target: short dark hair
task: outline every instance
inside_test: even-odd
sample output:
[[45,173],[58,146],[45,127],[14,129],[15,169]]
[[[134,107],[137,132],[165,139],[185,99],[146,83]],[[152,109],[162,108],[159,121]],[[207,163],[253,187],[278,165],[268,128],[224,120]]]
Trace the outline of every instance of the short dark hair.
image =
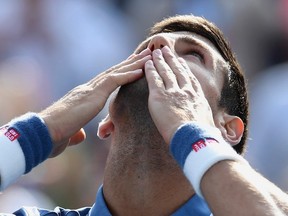
[[170,32],[176,32],[181,31],[192,32],[204,37],[211,41],[224,59],[229,65],[229,72],[225,78],[223,88],[221,92],[221,97],[219,102],[219,106],[225,108],[227,112],[231,115],[237,116],[241,118],[244,124],[244,130],[243,135],[239,144],[235,145],[234,148],[239,154],[243,153],[245,149],[248,131],[248,123],[249,107],[247,90],[246,81],[244,77],[244,73],[237,60],[235,55],[220,29],[215,25],[207,20],[201,17],[190,15],[178,15],[171,17],[167,18],[155,24],[150,30],[149,37],[159,33]]

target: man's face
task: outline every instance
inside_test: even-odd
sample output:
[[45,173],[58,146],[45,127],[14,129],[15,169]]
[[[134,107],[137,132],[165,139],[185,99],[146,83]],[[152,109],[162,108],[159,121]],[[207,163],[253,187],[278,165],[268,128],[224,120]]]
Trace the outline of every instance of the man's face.
[[217,111],[219,101],[224,80],[224,72],[223,68],[227,66],[223,58],[219,53],[213,44],[207,39],[201,36],[194,33],[188,32],[175,32],[171,33],[162,33],[152,36],[146,40],[142,43],[140,45],[135,52],[137,53],[149,46],[150,50],[159,49],[167,45],[177,57],[182,57],[187,63],[192,73],[193,73],[200,83],[204,93],[212,109],[213,113]]

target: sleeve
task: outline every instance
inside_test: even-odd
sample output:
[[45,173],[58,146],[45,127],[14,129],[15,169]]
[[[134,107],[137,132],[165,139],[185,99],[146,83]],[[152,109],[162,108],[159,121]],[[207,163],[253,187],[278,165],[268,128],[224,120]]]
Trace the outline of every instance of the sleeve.
[[13,216],[71,216],[90,216],[90,207],[85,207],[78,209],[73,210],[69,209],[59,208],[61,207],[56,207],[53,211],[45,209],[43,209],[35,207],[23,207],[12,214],[8,214],[8,216],[10,215]]
[[[71,216],[69,215],[74,216],[72,215],[79,216],[112,216],[106,204],[103,193],[103,186],[101,186],[98,191],[96,196],[96,200],[95,204],[91,207],[85,207],[78,209],[73,210],[69,209],[65,209],[60,207],[55,208],[53,211],[45,209],[43,209],[35,207],[24,207],[14,212],[11,216]],[[9,215],[8,213],[7,216]]]
[[194,194],[187,202],[174,212],[171,216],[184,216],[189,215],[206,216],[210,216],[212,215],[207,203],[201,198],[196,194]]
[[106,202],[104,197],[103,190],[103,186],[102,184],[98,191],[96,197],[96,201],[94,205],[92,207],[89,216],[112,216],[112,215],[109,210]]
[[43,120],[37,114],[33,113],[28,113],[24,115],[14,119],[10,122],[0,128],[0,171],[1,183],[0,187],[1,191],[17,180],[20,176],[29,172],[33,168],[48,158],[52,150],[52,141],[50,137],[48,129],[45,124]]

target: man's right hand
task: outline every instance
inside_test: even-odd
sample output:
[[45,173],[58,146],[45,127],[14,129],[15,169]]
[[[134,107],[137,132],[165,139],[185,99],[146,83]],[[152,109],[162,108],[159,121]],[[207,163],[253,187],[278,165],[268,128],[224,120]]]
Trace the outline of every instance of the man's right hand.
[[40,113],[40,115],[44,120],[49,130],[53,143],[53,149],[50,157],[53,157],[59,154],[69,145],[75,145],[83,141],[86,136],[83,127],[99,113],[103,108],[108,98],[112,92],[120,86],[135,81],[143,76],[143,70],[145,62],[151,59],[151,51],[147,49],[138,54],[132,54],[128,59],[100,74],[88,82],[78,86],[73,89],[62,98]]

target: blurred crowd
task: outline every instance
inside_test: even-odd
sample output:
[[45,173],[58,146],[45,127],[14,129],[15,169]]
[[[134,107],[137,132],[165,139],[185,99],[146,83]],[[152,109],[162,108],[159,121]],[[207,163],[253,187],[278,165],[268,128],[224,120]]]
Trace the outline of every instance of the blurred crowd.
[[[97,74],[128,57],[140,42],[146,37],[149,27],[164,17],[177,14],[191,14],[203,16],[216,24],[224,32],[247,75],[251,107],[249,145],[245,156],[256,169],[283,189],[288,191],[288,129],[288,83],[288,24],[288,0],[167,0],[100,0],[90,1],[86,0],[76,1],[64,0],[60,1],[52,0],[41,1],[37,0],[1,0],[0,8],[0,125],[4,124],[14,117],[29,111],[39,111],[58,99],[75,86],[89,80]],[[64,154],[37,167],[28,175],[23,177],[13,186],[0,195],[0,212],[11,212],[24,205],[32,205],[52,209],[57,205],[69,208],[76,208],[93,204],[96,192],[102,181],[104,167],[109,148],[108,142],[100,141],[96,135],[98,123],[106,113],[104,109],[101,115],[88,124],[86,128],[88,136],[87,140],[79,146],[68,149]]]

